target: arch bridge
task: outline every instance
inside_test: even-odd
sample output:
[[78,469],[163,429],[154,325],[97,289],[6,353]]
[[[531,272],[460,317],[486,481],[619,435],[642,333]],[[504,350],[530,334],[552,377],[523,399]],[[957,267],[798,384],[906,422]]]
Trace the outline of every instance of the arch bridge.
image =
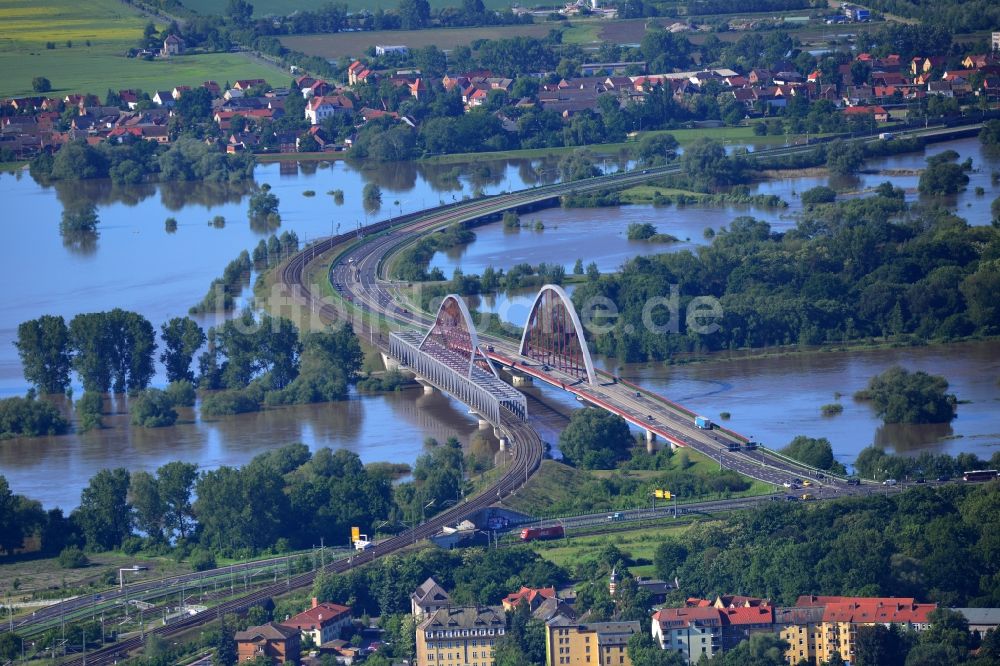
[[389,353],[425,381],[463,402],[495,426],[500,425],[502,409],[508,411],[521,420],[527,420],[527,408],[525,396],[503,381],[489,357],[483,352],[467,306],[461,297],[451,293],[443,299],[430,329],[425,335],[411,330],[390,334]]

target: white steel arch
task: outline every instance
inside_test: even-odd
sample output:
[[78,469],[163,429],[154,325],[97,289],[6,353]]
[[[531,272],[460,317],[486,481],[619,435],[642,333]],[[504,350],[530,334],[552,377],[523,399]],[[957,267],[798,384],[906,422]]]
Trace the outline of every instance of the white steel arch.
[[547,283],[540,289],[533,303],[523,332],[519,349],[521,355],[548,363],[578,376],[582,370],[590,384],[597,384],[596,373],[580,319],[569,296],[561,286]]

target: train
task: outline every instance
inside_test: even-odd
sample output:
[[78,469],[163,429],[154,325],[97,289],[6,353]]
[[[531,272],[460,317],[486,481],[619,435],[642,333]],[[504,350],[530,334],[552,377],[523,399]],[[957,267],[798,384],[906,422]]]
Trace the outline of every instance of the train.
[[986,481],[998,478],[999,473],[998,470],[977,470],[973,471],[966,471],[963,475],[963,480],[968,482],[981,481]]
[[527,542],[537,540],[557,539],[565,536],[565,532],[562,525],[555,525],[557,526],[545,527],[522,528],[520,538],[522,542]]

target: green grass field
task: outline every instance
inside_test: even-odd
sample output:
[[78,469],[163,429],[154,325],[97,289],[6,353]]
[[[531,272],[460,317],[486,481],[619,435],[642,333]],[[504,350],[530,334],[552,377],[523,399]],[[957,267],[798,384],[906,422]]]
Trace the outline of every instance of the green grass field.
[[[222,83],[242,78],[264,78],[276,84],[286,79],[277,68],[252,60],[241,54],[208,54],[184,56],[150,62],[124,57],[125,50],[136,45],[148,20],[115,0],[90,0],[85,3],[75,3],[68,0],[49,0],[43,4],[26,0],[0,0],[0,97],[31,95],[31,78],[42,75],[52,82],[54,96],[75,92],[89,92],[103,96],[107,89],[137,88],[145,90],[168,89],[176,85],[195,85],[209,79]],[[56,48],[47,50],[45,42],[53,42]]]
[[[330,0],[251,0],[256,16],[281,15],[287,15],[297,11],[312,11],[329,4]],[[385,10],[397,8],[399,4],[398,0],[341,0],[347,6],[350,11],[359,11],[363,9],[374,10],[380,8]],[[228,0],[186,0],[183,5],[202,14],[220,14],[224,12]],[[461,0],[430,0],[430,5],[432,9],[461,6]],[[511,3],[507,0],[484,0],[484,5],[489,9],[499,10],[509,8]]]
[[688,529],[688,525],[672,526],[668,525],[618,531],[613,534],[576,537],[570,536],[564,540],[546,542],[542,541],[532,542],[532,548],[547,560],[564,568],[571,568],[578,563],[590,560],[596,560],[601,550],[608,545],[614,545],[626,554],[634,563],[629,569],[632,574],[648,577],[655,575],[653,558],[656,547],[666,538],[676,538]]

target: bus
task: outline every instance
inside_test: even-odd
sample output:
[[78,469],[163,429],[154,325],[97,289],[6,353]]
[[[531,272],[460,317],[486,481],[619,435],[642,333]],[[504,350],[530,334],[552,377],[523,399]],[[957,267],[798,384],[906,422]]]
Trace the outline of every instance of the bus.
[[986,481],[998,478],[998,470],[976,470],[974,471],[966,471],[963,475],[963,480],[967,482],[971,482]]

